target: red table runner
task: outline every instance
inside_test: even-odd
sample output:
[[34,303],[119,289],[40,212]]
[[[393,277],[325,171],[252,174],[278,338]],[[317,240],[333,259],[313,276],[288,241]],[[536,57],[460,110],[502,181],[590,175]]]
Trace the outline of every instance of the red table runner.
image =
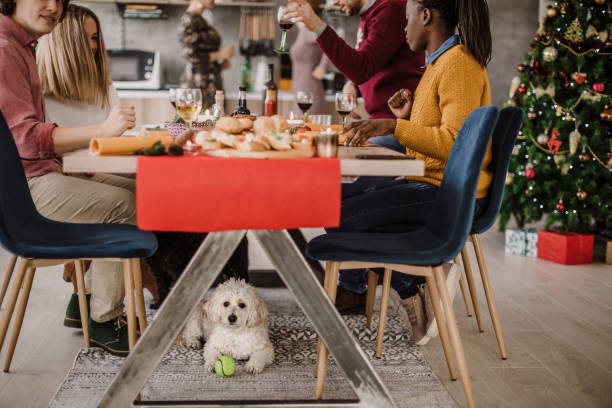
[[136,190],[138,227],[144,230],[194,232],[205,232],[247,229],[284,229],[316,227],[338,227],[340,218],[341,186],[340,163],[338,159],[311,158],[307,159],[277,159],[271,160],[231,158],[217,158],[200,156],[164,157],[142,157],[138,159]]

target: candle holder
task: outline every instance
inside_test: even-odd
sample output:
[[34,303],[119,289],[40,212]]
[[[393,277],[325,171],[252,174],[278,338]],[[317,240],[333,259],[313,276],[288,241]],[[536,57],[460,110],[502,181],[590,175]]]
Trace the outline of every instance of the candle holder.
[[315,138],[316,154],[319,157],[324,157],[328,158],[337,156],[338,144],[338,133],[328,129],[327,131],[318,133]]

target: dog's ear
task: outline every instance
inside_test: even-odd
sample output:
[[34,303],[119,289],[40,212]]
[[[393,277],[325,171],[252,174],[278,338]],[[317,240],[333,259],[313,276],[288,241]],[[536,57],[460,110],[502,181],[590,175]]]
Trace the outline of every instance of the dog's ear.
[[266,320],[268,316],[268,312],[264,302],[263,301],[259,296],[256,297],[257,305],[255,311],[255,318],[253,319],[248,319],[254,321],[249,323],[248,327],[255,327],[266,321]]
[[208,320],[211,321],[215,321],[219,318],[215,319],[215,314],[213,310],[213,303],[210,298],[208,298],[202,302],[200,309],[203,318]]

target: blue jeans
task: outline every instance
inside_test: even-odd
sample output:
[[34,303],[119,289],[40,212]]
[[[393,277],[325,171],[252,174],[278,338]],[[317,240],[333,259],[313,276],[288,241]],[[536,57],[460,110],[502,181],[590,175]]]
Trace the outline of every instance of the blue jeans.
[[[426,223],[435,203],[439,188],[427,183],[402,179],[397,180],[389,177],[363,177],[351,184],[343,184],[342,189],[342,205],[340,226],[332,231],[385,231],[404,232],[418,229]],[[340,271],[339,285],[353,292],[361,294],[366,291],[367,279],[366,270],[362,269]],[[414,291],[415,276],[394,272],[391,281],[391,287],[397,291],[400,297],[404,298]],[[484,210],[486,199],[476,199],[475,217],[479,215]],[[384,269],[377,269],[377,273],[382,274]]]
[[368,144],[376,144],[404,154],[406,153],[406,147],[401,144],[393,135],[386,135],[382,136],[378,136],[368,139]]

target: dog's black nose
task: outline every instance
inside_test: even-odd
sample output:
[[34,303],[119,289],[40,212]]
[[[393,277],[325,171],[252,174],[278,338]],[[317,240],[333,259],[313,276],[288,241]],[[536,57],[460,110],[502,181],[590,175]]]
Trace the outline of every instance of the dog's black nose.
[[237,319],[237,316],[234,314],[232,314],[228,316],[228,321],[231,323],[235,323]]

